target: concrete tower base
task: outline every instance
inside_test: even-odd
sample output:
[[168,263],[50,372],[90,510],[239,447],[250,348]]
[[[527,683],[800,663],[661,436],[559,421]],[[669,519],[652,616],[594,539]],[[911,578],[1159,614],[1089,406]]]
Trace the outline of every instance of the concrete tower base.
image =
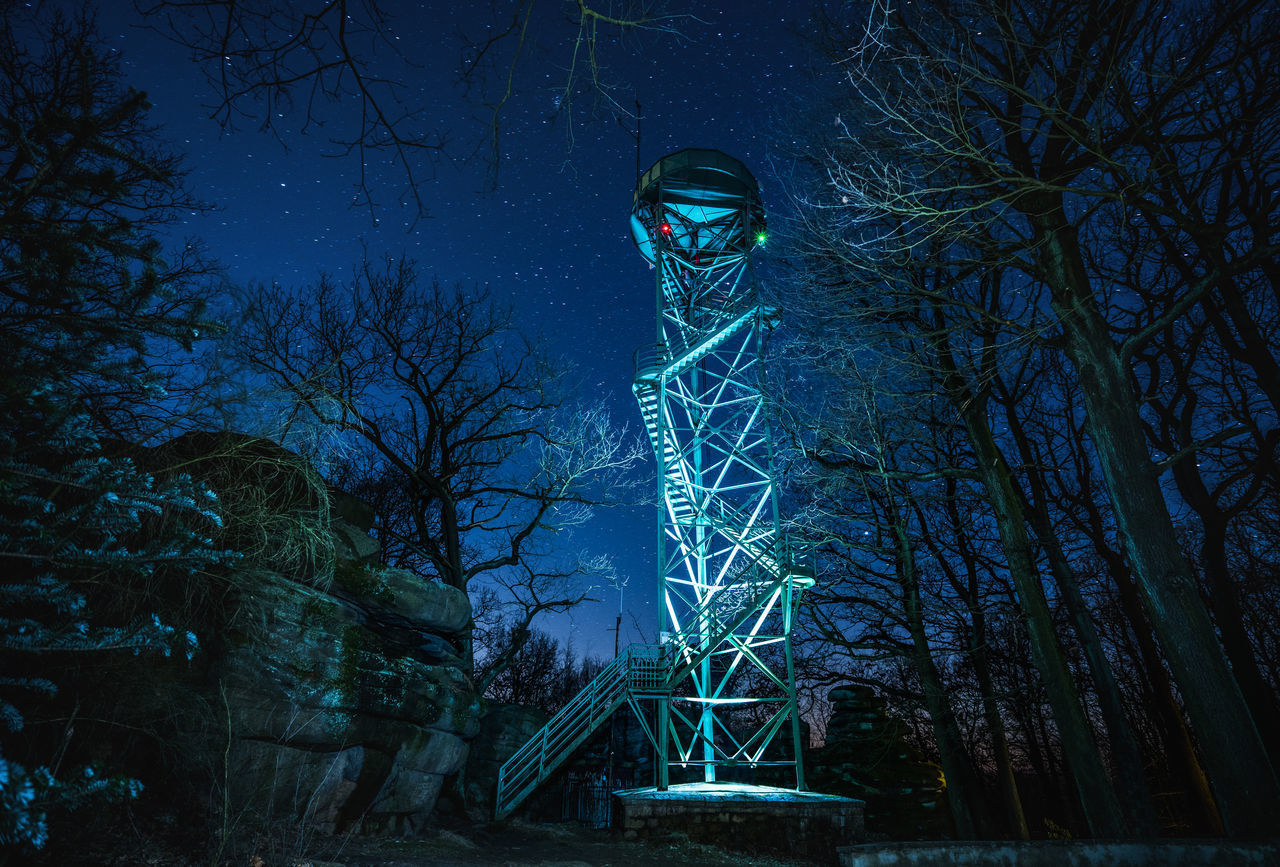
[[761,786],[732,783],[693,783],[673,785],[663,792],[651,787],[615,792],[614,826],[628,839],[647,839],[679,832],[694,841],[745,852],[800,857],[827,863],[836,861],[836,848],[858,841],[863,834],[863,802],[851,798]]

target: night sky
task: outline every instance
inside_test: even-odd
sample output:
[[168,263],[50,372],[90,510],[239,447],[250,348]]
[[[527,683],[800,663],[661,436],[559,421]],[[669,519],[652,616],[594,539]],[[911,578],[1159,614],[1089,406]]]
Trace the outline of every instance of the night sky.
[[[456,145],[422,190],[430,216],[415,223],[413,208],[396,204],[404,178],[391,164],[371,165],[379,207],[376,226],[368,211],[351,208],[358,165],[351,159],[332,158],[324,134],[299,137],[300,116],[277,117],[289,149],[247,120],[229,134],[209,118],[213,95],[183,49],[140,27],[129,0],[107,0],[99,5],[99,29],[120,49],[130,84],[148,93],[166,138],[188,154],[192,192],[218,210],[189,216],[174,236],[200,236],[235,284],[276,281],[288,285],[306,284],[322,270],[345,276],[366,247],[372,257],[407,254],[444,283],[488,284],[497,299],[514,304],[524,332],[539,336],[576,366],[587,397],[601,396],[634,433],[643,433],[631,388],[633,350],[652,339],[655,321],[653,275],[630,241],[627,220],[635,177],[636,145],[629,132],[611,120],[582,118],[568,155],[564,123],[551,116],[573,30],[554,17],[573,4],[543,2],[535,36],[544,49],[521,66],[520,90],[508,108],[497,192],[485,192],[486,165],[470,155],[486,133],[482,110],[465,101],[454,81],[463,46],[456,32],[481,33],[489,17],[489,4],[386,1],[402,51],[422,67],[408,72],[405,102],[423,101]],[[624,85],[615,95],[626,106],[638,99],[645,110],[639,161],[644,169],[665,153],[685,147],[716,147],[744,161],[761,182],[766,209],[776,217],[785,195],[769,168],[774,131],[804,89],[804,50],[792,29],[803,22],[802,3],[694,1],[671,4],[691,16],[679,25],[682,37],[650,33],[618,40],[609,32],[601,49],[607,79]],[[626,581],[623,643],[654,637],[657,605],[657,510],[646,507],[604,512],[578,534],[581,545],[612,556]],[[541,626],[562,636],[570,631],[577,650],[612,657],[616,591],[602,592],[605,601]],[[336,121],[353,103],[326,109]],[[652,460],[640,472],[653,477]]]

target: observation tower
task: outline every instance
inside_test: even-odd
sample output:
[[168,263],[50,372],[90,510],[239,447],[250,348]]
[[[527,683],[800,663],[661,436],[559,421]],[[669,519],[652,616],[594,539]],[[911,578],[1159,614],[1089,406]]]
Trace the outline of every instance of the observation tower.
[[[759,388],[764,336],[777,320],[776,311],[760,304],[750,253],[766,240],[766,222],[756,180],[741,162],[716,150],[686,149],[662,158],[640,177],[633,199],[630,230],[641,255],[655,267],[657,319],[656,344],[638,353],[634,391],[655,452],[663,514],[659,548],[662,614],[660,642],[673,655],[668,693],[655,699],[659,789],[667,788],[673,768],[695,768],[704,782],[716,782],[720,768],[790,765],[797,790],[804,788],[790,631],[802,589],[813,583],[813,569],[802,566],[781,530],[770,433]],[[779,749],[779,737],[790,739],[790,749]]]
[[774,768],[774,777],[804,790],[791,638],[792,623],[802,590],[814,582],[813,568],[802,565],[781,530],[771,439],[760,390],[763,342],[778,314],[760,303],[750,254],[766,240],[766,222],[756,180],[741,162],[717,150],[687,149],[664,156],[638,179],[630,219],[633,240],[655,272],[656,341],[637,352],[633,388],[656,457],[662,513],[659,548],[661,623],[658,645],[631,645],[500,769],[495,814],[505,817],[610,715],[626,704],[634,710],[656,753],[656,790],[664,793],[673,782],[715,784],[745,768]]

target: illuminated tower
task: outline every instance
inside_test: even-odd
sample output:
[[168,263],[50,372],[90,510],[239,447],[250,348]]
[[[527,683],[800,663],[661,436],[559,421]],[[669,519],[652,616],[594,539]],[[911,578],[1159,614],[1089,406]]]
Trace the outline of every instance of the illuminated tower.
[[[662,615],[660,639],[670,663],[666,694],[658,697],[655,731],[660,789],[668,785],[672,766],[700,768],[702,781],[715,782],[718,767],[794,765],[796,788],[804,788],[791,642],[792,621],[801,590],[813,582],[813,570],[799,565],[780,529],[771,440],[760,391],[762,343],[777,314],[759,302],[750,252],[765,241],[766,225],[757,182],[742,163],[716,150],[685,149],[662,158],[640,177],[634,195],[630,228],[639,251],[656,271],[657,343],[637,354],[635,392],[655,452],[663,514],[659,549]],[[790,736],[791,750],[779,749],[778,740]]]
[[614,713],[629,704],[655,747],[658,789],[668,789],[672,768],[700,770],[700,782],[715,782],[722,767],[792,767],[797,791],[804,788],[791,642],[792,622],[801,591],[814,582],[812,569],[799,565],[780,529],[771,443],[759,386],[762,343],[777,314],[759,303],[750,254],[765,238],[765,221],[756,180],[740,162],[718,151],[686,149],[664,157],[639,178],[630,220],[635,243],[656,272],[657,341],[637,354],[635,392],[655,452],[663,512],[660,546],[662,616],[659,645],[631,644],[499,768],[494,817],[508,816]]

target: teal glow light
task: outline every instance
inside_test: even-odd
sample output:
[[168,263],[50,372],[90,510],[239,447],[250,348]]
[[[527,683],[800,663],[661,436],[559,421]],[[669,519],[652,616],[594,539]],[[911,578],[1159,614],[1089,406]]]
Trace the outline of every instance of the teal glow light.
[[[804,787],[790,626],[803,589],[813,583],[813,570],[797,563],[780,518],[767,419],[757,381],[767,332],[777,324],[777,316],[759,304],[751,250],[768,242],[765,216],[755,179],[742,163],[718,151],[687,148],[660,159],[637,182],[630,223],[639,253],[656,268],[657,341],[663,361],[654,374],[638,361],[634,389],[658,467],[661,530],[658,556],[661,578],[662,641],[672,660],[664,693],[642,697],[654,704],[653,724],[644,724],[657,753],[658,789],[670,786],[668,767],[701,770],[704,783],[715,784],[718,767],[787,766],[795,770],[797,790]],[[745,695],[737,674],[752,669],[769,685]],[[672,243],[673,225],[680,225],[679,244]],[[775,747],[789,734],[791,750]]]
[[656,340],[637,352],[633,389],[656,461],[661,529],[658,542],[661,602],[660,645],[631,645],[499,768],[495,815],[502,819],[565,761],[590,733],[625,703],[630,707],[654,748],[658,792],[670,789],[672,769],[697,771],[714,797],[750,796],[753,790],[716,783],[718,768],[769,767],[794,769],[796,790],[765,789],[766,795],[804,796],[803,755],[791,640],[792,624],[802,591],[814,583],[814,572],[783,530],[766,410],[758,385],[767,335],[780,321],[776,310],[762,305],[750,252],[768,240],[757,181],[741,162],[716,150],[686,149],[661,158],[637,182],[629,224],[638,251],[655,271]]
[[645,787],[621,791],[617,793],[623,800],[629,802],[666,801],[704,802],[709,801],[757,802],[766,801],[817,804],[842,802],[849,800],[839,796],[743,783],[718,783],[694,782],[673,784],[666,790]]

